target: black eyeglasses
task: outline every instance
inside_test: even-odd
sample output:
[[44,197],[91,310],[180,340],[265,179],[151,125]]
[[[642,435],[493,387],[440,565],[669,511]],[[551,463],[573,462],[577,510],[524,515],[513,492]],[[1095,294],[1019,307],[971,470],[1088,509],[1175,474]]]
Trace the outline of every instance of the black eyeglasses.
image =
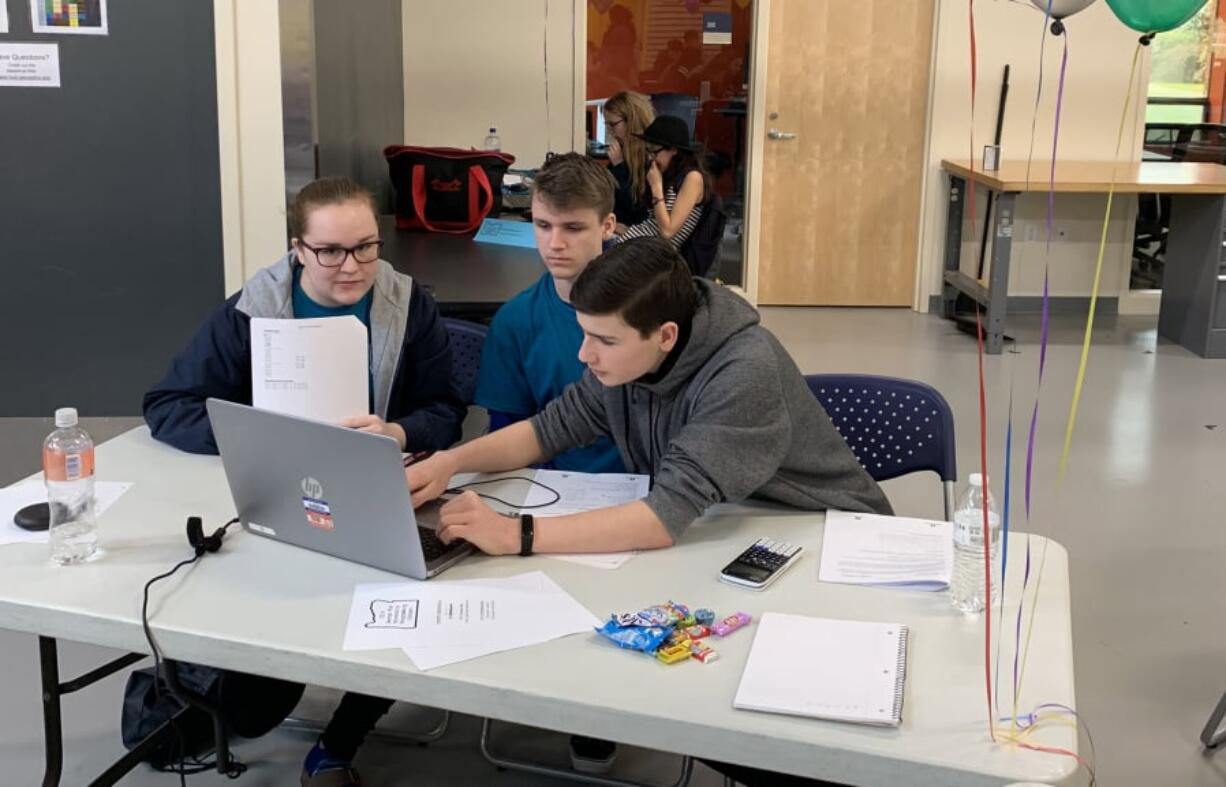
[[299,239],[299,244],[312,252],[315,256],[319,265],[326,268],[340,268],[351,254],[357,263],[364,264],[375,262],[380,256],[385,241],[379,240],[365,242],[353,247],[332,246],[314,247]]
[[645,148],[649,156],[653,157],[664,150],[665,148],[662,146],[647,145]]

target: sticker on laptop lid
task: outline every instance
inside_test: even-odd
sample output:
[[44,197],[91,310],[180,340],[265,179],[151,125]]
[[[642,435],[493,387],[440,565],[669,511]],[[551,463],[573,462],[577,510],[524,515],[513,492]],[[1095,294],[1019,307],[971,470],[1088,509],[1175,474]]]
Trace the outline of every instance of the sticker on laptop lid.
[[334,530],[334,526],[333,517],[329,514],[321,513],[307,509],[306,512],[306,520],[309,525],[316,528],[329,531]]
[[276,536],[276,531],[272,528],[252,522],[247,522],[247,528],[255,532],[268,536]]
[[329,504],[325,501],[320,499],[309,497],[303,497],[302,502],[304,509],[308,511],[326,515],[331,515],[331,510]]

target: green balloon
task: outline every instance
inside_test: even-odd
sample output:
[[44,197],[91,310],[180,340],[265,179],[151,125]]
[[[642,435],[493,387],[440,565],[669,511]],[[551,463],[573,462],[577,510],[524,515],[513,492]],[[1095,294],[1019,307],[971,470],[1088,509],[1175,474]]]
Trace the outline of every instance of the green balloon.
[[1117,17],[1127,26],[1141,33],[1165,32],[1180,26],[1189,19],[1205,4],[1206,0],[1107,0],[1108,5]]

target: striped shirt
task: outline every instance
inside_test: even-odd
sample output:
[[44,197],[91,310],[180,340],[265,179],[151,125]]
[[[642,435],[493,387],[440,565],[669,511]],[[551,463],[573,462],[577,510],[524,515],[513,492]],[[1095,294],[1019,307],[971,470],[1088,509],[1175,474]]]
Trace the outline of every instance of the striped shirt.
[[[680,228],[670,239],[673,246],[679,249],[690,236],[700,221],[702,213],[702,203],[695,204]],[[624,234],[620,237],[619,242],[633,238],[661,236],[660,227],[653,214],[647,219],[628,228]],[[677,190],[670,186],[665,192],[664,203],[667,210],[671,214],[677,198]]]

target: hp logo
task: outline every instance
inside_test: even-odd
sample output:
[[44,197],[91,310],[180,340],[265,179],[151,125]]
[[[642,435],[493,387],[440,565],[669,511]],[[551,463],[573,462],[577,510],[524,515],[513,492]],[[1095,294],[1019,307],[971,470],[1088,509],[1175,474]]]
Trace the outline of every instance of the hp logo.
[[305,496],[318,499],[322,499],[324,490],[321,482],[314,478],[309,476],[302,479],[301,484],[301,488]]

